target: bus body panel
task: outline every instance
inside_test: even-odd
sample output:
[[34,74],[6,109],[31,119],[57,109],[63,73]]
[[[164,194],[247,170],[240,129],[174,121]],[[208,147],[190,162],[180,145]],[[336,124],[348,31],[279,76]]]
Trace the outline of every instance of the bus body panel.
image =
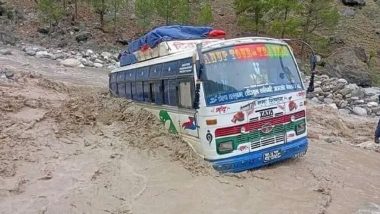
[[[193,109],[137,102],[141,106],[150,111],[162,121],[170,133],[183,135],[182,137],[198,155],[212,163],[215,169],[224,172],[237,172],[270,164],[290,158],[301,156],[306,153],[308,146],[307,138],[305,100],[307,95],[303,89],[272,96],[265,97],[212,105],[206,104],[206,98],[204,82],[198,82],[200,86],[199,97],[199,109]],[[182,52],[171,56],[160,57],[156,60],[151,60],[114,70],[110,76],[110,89],[112,94],[120,96],[116,74],[127,69],[137,69],[142,66],[152,66],[158,63],[162,64],[187,58],[191,56],[200,59],[195,50]],[[240,39],[226,40],[217,44],[208,45],[205,49],[210,50],[233,45],[237,43],[250,44],[256,39],[258,43],[279,44],[288,47],[284,42],[263,38],[242,38]],[[192,91],[197,81],[197,73],[195,63],[193,63],[193,74]],[[225,151],[225,145],[231,146],[232,151]],[[290,51],[291,59],[295,61],[294,54]],[[299,76],[299,69],[296,63],[296,68]],[[123,87],[122,82],[119,86]]]

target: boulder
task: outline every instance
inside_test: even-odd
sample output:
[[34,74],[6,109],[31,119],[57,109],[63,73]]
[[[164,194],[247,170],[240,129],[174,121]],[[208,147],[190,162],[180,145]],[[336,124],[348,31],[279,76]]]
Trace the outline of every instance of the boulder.
[[27,47],[25,48],[24,49],[25,53],[30,56],[35,56],[38,51],[40,51],[40,48],[38,47]]
[[380,88],[376,87],[371,87],[369,88],[364,88],[362,89],[365,95],[368,96],[379,95],[380,93]]
[[16,45],[16,44],[18,40],[18,38],[10,33],[0,31],[0,43],[3,43],[5,45]]
[[111,59],[112,55],[111,53],[107,52],[102,52],[101,55],[103,58],[103,59],[107,60]]
[[90,49],[87,49],[84,55],[85,57],[89,57],[93,55],[94,55],[94,51]]
[[372,80],[370,76],[370,70],[366,62],[368,59],[364,52],[359,48],[344,47],[340,49],[333,54],[327,58],[324,72],[333,77],[343,78],[347,80],[352,83],[355,83],[360,86],[365,86],[367,87],[372,85]]
[[353,113],[360,116],[364,116],[367,115],[367,110],[361,107],[354,107],[353,109]]
[[75,37],[77,38],[75,38],[77,42],[84,42],[88,40],[92,35],[90,32],[85,31],[80,33]]
[[103,64],[99,63],[94,63],[94,66],[97,68],[102,68],[103,66]]
[[10,50],[6,49],[0,49],[0,55],[12,55],[12,52]]
[[336,110],[338,110],[338,108],[336,104],[334,103],[332,103],[328,105],[330,107]]
[[68,67],[76,67],[81,65],[82,64],[78,59],[70,58],[68,59],[62,60],[60,63],[65,66]]
[[55,59],[54,55],[46,51],[38,51],[35,56],[39,58],[42,58]]
[[379,104],[376,102],[370,102],[366,104],[368,105],[367,106],[370,108],[377,107]]
[[354,9],[350,8],[344,8],[343,12],[342,10],[342,15],[346,17],[354,17],[356,13]]
[[50,30],[50,27],[46,26],[42,27],[38,27],[37,32],[41,33],[42,34],[49,34]]
[[344,5],[351,6],[364,6],[366,5],[366,1],[364,0],[342,0],[342,2]]
[[103,64],[104,62],[103,61],[99,59],[95,59],[95,63]]
[[346,115],[350,113],[350,111],[346,109],[339,109],[339,113],[342,114]]

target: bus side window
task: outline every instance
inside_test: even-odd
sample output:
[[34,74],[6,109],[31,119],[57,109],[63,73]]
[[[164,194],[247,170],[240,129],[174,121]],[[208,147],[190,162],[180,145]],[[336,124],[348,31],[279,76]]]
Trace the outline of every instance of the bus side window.
[[185,108],[191,109],[192,107],[192,96],[192,81],[190,80],[180,80],[179,85],[179,93],[178,91],[179,97],[179,106]]
[[146,81],[144,82],[143,83],[143,100],[146,102],[151,102],[152,98],[151,100],[150,91],[150,83]]
[[132,90],[132,98],[133,100],[137,100],[137,96],[138,98],[137,93],[136,86],[136,82],[132,82],[131,84]]
[[177,80],[164,80],[164,104],[172,106],[177,106]]
[[126,82],[126,98],[131,99],[132,99],[131,82]]
[[143,92],[143,83],[141,82],[136,82],[136,100],[140,101],[144,101]]
[[153,84],[153,91],[154,101],[151,102],[153,102],[160,105],[164,103],[164,94],[163,85],[163,81],[159,80],[161,81],[155,81]]

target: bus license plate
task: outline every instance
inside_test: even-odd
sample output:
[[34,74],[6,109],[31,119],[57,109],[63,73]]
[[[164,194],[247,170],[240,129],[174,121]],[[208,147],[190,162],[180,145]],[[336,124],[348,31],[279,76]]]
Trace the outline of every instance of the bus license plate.
[[279,150],[274,150],[276,151],[272,151],[264,154],[264,162],[266,162],[274,160],[281,158],[281,151]]

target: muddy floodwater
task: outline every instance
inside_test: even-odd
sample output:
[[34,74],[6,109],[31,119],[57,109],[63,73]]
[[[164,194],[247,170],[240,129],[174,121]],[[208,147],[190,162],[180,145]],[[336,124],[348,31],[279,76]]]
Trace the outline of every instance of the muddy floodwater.
[[107,92],[107,71],[83,68],[67,68],[59,66],[56,61],[28,57],[18,50],[12,50],[13,55],[0,57],[0,68],[7,68],[15,73],[12,80],[0,76],[0,213],[121,213],[125,214],[172,213],[305,213],[380,213],[380,148],[372,143],[372,137],[377,118],[358,117],[351,115],[343,115],[328,107],[308,104],[308,114],[310,144],[308,152],[304,157],[283,162],[263,169],[235,174],[219,175],[207,163],[195,156],[179,136],[168,134],[156,117],[129,101],[110,97]]

